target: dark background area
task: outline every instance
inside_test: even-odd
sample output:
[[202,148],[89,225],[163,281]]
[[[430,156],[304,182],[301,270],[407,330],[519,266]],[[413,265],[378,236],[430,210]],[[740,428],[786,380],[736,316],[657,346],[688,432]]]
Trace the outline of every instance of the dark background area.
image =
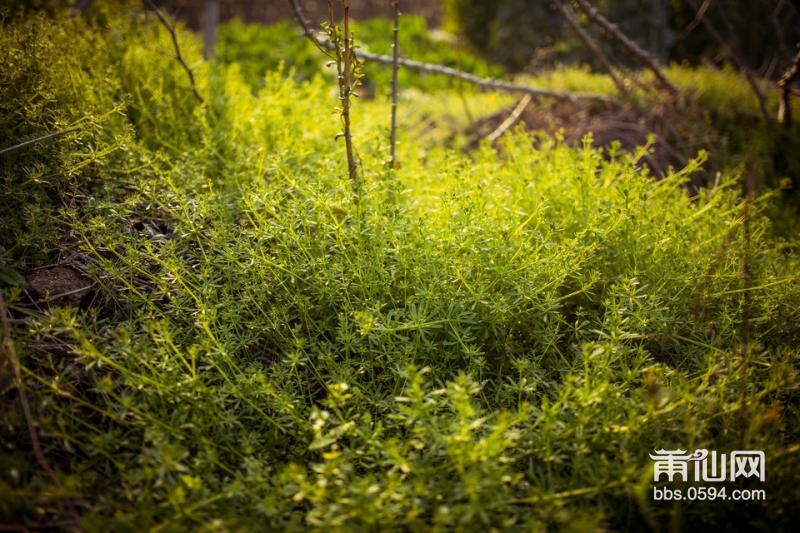
[[[220,5],[220,18],[221,22],[237,17],[246,22],[272,23],[282,19],[293,19],[294,15],[289,0],[221,0]],[[165,10],[178,16],[194,29],[199,29],[202,25],[202,13],[204,0],[168,0],[155,2]],[[401,5],[402,12],[423,16],[430,26],[437,26],[441,23],[442,13],[440,2],[427,0],[402,0]],[[359,21],[381,16],[391,16],[390,2],[386,0],[350,0],[350,15]],[[300,4],[307,17],[318,27],[320,23],[327,20],[327,0],[300,0]],[[339,9],[339,2],[335,2],[335,8]]]

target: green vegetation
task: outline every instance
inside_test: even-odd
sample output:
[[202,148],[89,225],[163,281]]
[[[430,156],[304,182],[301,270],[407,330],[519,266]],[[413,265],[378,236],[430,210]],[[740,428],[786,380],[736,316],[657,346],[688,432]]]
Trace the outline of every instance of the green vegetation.
[[[327,60],[312,43],[304,37],[296,23],[283,22],[267,27],[256,24],[244,24],[238,18],[220,26],[218,57],[225,64],[238,63],[246,81],[256,89],[264,86],[264,73],[277,69],[282,63],[287,69],[292,68],[299,80],[308,80],[321,72],[334,79],[334,71],[323,68]],[[405,57],[455,68],[486,77],[499,77],[504,73],[500,67],[490,66],[483,60],[454,46],[452,41],[444,40],[433,40],[422,17],[411,15],[403,15],[399,46]],[[352,28],[363,48],[374,53],[391,54],[392,34],[392,22],[387,20],[377,19],[365,22],[352,22]],[[399,73],[399,84],[403,87],[414,86],[426,91],[460,87],[459,82],[438,76],[422,75],[402,70]],[[367,64],[365,68],[367,90],[373,93],[377,91],[387,95],[391,76],[391,65]],[[472,93],[472,86],[464,85],[463,90]]]
[[[95,285],[79,307],[32,305],[16,276],[0,277],[24,382],[46,457],[61,482],[55,487],[34,457],[8,356],[0,367],[0,521],[17,524],[69,523],[64,497],[75,501],[88,531],[416,531],[657,529],[790,530],[800,498],[797,467],[800,318],[800,264],[796,239],[778,238],[766,214],[780,193],[763,189],[748,210],[740,194],[740,171],[727,171],[716,186],[689,198],[683,185],[703,164],[705,154],[657,182],[638,164],[648,148],[626,153],[565,146],[562,140],[520,132],[504,137],[499,153],[487,144],[467,155],[429,141],[419,130],[435,103],[422,106],[417,95],[405,94],[397,170],[386,170],[389,104],[383,93],[353,104],[353,130],[363,184],[357,200],[349,182],[332,81],[318,74],[298,80],[284,68],[271,69],[255,91],[256,65],[200,64],[195,71],[205,103],[199,105],[180,66],[169,55],[171,37],[152,19],[135,10],[113,16],[101,10],[87,20],[32,18],[5,25],[0,36],[0,148],[78,124],[82,132],[0,157],[0,268],[27,274],[58,260],[87,271]],[[767,458],[767,483],[741,480],[735,488],[765,488],[767,502],[653,502],[653,463],[647,454],[659,449],[763,450]],[[182,30],[179,39],[190,64],[200,61],[198,40]],[[741,352],[744,313],[751,317],[746,365]],[[236,58],[232,36],[223,33],[225,62]],[[469,93],[463,97],[487,105],[489,95]],[[444,88],[438,102],[459,99]],[[750,280],[743,277],[743,260],[749,256]]]

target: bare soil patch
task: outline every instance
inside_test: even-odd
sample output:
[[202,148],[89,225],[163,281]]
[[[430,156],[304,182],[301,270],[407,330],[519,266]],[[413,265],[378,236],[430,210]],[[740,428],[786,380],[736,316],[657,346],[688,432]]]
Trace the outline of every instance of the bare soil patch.
[[93,280],[68,265],[60,265],[50,269],[36,271],[26,277],[27,288],[31,296],[51,306],[80,306],[84,299],[91,291]]

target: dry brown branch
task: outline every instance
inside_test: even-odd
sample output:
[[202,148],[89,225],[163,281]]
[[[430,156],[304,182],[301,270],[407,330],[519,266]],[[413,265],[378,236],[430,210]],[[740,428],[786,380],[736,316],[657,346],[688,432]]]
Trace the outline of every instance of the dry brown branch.
[[399,0],[397,0],[391,3],[394,10],[394,18],[393,41],[392,49],[393,53],[392,88],[391,125],[390,138],[390,143],[391,163],[393,169],[396,164],[396,142],[398,83],[397,78],[399,67],[399,48],[398,44],[399,36],[399,19],[400,15],[399,6]]
[[[14,380],[19,392],[22,407],[35,457],[40,467],[45,473],[53,485],[61,492],[62,488],[60,482],[44,456],[38,436],[21,374],[20,365],[16,354],[14,341],[11,335],[11,331],[8,320],[7,312],[2,291],[0,291],[0,321],[2,325],[3,340],[0,344],[0,352],[11,368],[14,375]],[[72,502],[64,497],[64,503],[76,528],[80,531],[85,531],[83,524]]]
[[76,127],[70,129],[53,133],[37,138],[25,142],[0,150],[0,156],[7,154],[32,145],[45,141],[63,136],[75,132],[80,131],[80,127]]
[[641,48],[620,31],[617,26],[609,21],[599,13],[595,7],[590,4],[587,0],[575,0],[581,9],[588,18],[622,46],[627,52],[653,72],[656,77],[662,86],[670,92],[674,97],[679,98],[680,94],[679,90],[665,77],[656,63],[646,51]]
[[[507,81],[484,78],[448,67],[405,59],[401,58],[398,62],[400,66],[419,72],[442,75],[448,77],[459,79],[478,86],[500,91],[526,93],[535,96],[551,97],[563,101],[575,102],[579,100],[592,100],[617,105],[622,105],[619,101],[613,98],[597,94],[575,93],[561,92],[535,88]],[[366,60],[388,64],[392,64],[392,58],[388,56],[358,51],[358,57]]]
[[782,124],[788,129],[791,125],[791,107],[790,100],[791,92],[791,87],[793,83],[797,78],[800,73],[800,44],[798,44],[798,52],[793,58],[791,67],[786,70],[777,84],[780,89],[780,102],[778,116],[778,122]]
[[[551,97],[563,101],[576,102],[580,100],[588,100],[597,101],[619,106],[621,102],[617,99],[597,94],[575,93],[552,91],[535,88],[507,81],[484,78],[455,69],[440,65],[399,58],[398,65],[413,71],[439,75],[461,80],[484,88],[507,92],[526,93],[535,96]],[[305,19],[297,0],[289,0],[303,28],[305,35],[309,38],[325,53],[334,49],[334,45],[328,41],[321,40],[316,37]],[[360,59],[389,65],[393,65],[394,61],[392,56],[377,54],[356,50],[355,55]]]
[[205,101],[197,89],[193,69],[188,66],[182,55],[180,47],[177,38],[176,30],[163,14],[159,8],[150,0],[143,0],[151,9],[170,33],[173,43],[175,51],[175,58],[181,65],[186,72],[190,82],[191,88],[196,98],[202,103]]
[[592,53],[603,68],[610,76],[617,88],[620,94],[625,95],[629,94],[628,90],[616,75],[608,58],[595,43],[587,32],[581,27],[579,22],[575,18],[571,8],[567,8],[560,0],[553,0],[553,4],[565,22],[573,32],[582,42],[587,49]]
[[519,120],[522,113],[532,100],[533,96],[527,93],[512,112],[501,125],[486,137],[490,142],[494,142],[498,139]]

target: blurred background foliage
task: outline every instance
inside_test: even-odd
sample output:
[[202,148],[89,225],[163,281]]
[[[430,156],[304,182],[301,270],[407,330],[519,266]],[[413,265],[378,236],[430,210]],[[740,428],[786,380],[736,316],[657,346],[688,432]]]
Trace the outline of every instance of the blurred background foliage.
[[[702,24],[694,24],[698,6],[706,2],[681,0],[592,0],[591,4],[623,32],[664,64],[672,61],[696,65],[705,62],[720,63],[726,56],[728,47],[739,47],[749,66],[767,78],[777,78],[788,64],[788,55],[794,55],[794,44],[800,41],[800,15],[797,2],[788,0],[709,0],[705,15],[727,40],[725,47],[714,39]],[[550,0],[400,0],[402,13],[423,18],[429,27],[442,27],[459,37],[459,44],[467,46],[484,58],[513,72],[560,63],[596,65],[595,60],[567,28]],[[282,21],[292,23],[294,16],[289,1],[226,0],[220,3],[220,18],[223,22],[239,18],[244,23],[271,24]],[[157,0],[155,4],[196,30],[202,27],[204,0]],[[389,0],[350,0],[351,14],[358,21],[390,17],[392,12]],[[10,8],[12,16],[22,8],[52,11],[77,4],[77,0],[0,0],[0,6]],[[627,55],[598,30],[581,14],[576,5],[575,10],[583,27],[607,53],[619,61],[628,61]],[[306,0],[299,3],[314,28],[327,19],[327,3],[323,0]],[[95,4],[121,3],[116,0],[94,0]],[[721,8],[725,11],[730,27],[720,16]]]
[[[549,0],[443,0],[447,28],[462,35],[472,47],[486,57],[513,70],[522,70],[538,55],[547,50],[549,59],[556,62],[593,64],[594,60],[565,26]],[[691,31],[685,31],[695,18],[696,11],[685,0],[593,0],[592,4],[624,33],[662,62],[675,61],[696,64],[706,61],[719,61],[725,54],[723,47],[709,35],[701,23]],[[724,2],[724,8],[735,33],[729,44],[741,46],[750,66],[772,76],[780,75],[774,64],[785,49],[800,39],[800,18],[795,8],[787,2],[731,0]],[[619,60],[626,55],[581,15],[580,20],[585,29],[607,53]],[[705,13],[717,29],[724,31],[726,27],[713,0]],[[783,36],[782,41],[774,25],[772,12],[777,12],[776,21]]]

